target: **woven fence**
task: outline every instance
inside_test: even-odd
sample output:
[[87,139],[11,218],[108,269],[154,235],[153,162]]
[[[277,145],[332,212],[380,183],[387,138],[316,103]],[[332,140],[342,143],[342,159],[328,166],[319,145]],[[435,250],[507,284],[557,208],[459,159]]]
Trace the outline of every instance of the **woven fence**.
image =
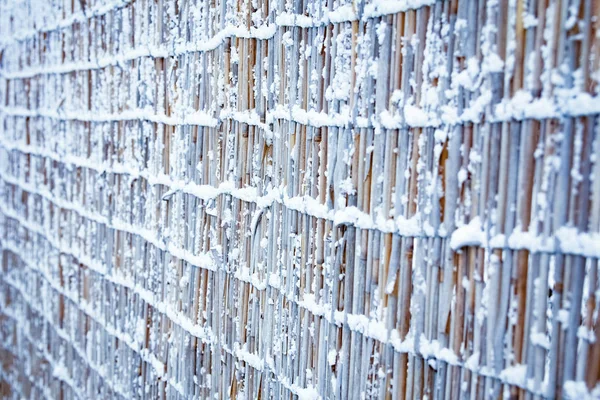
[[600,398],[600,265],[600,96],[600,2],[596,0],[335,0],[0,0],[0,398],[334,399],[495,399]]

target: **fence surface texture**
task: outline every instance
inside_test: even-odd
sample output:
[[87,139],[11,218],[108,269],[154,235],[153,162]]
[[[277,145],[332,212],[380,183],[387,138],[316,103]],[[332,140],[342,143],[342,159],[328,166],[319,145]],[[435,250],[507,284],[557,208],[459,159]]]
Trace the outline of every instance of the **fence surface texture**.
[[108,398],[493,399],[600,398],[600,362],[600,157],[600,0],[0,0],[0,396],[10,398]]

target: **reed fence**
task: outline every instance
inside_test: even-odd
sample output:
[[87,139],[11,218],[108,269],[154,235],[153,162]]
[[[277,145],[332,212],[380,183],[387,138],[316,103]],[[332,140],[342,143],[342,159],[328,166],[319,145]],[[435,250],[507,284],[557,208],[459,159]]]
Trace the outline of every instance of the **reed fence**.
[[600,398],[599,258],[600,254],[600,0],[0,0],[0,395],[4,398],[183,398],[498,399]]

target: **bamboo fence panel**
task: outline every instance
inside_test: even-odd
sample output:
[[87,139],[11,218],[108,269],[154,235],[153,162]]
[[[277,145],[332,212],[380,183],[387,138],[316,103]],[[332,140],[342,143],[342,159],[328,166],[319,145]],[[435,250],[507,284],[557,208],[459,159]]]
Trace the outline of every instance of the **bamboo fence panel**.
[[495,399],[600,398],[600,264],[600,97],[600,1],[591,0],[0,0],[0,395],[4,398],[260,398]]

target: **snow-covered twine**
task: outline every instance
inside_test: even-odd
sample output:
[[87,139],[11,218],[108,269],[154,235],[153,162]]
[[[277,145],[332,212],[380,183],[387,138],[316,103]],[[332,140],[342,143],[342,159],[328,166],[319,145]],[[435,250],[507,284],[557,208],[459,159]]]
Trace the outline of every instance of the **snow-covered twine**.
[[599,116],[600,10],[595,1],[343,0],[146,0],[60,1],[0,0],[0,395],[4,398],[353,398],[425,399],[555,397],[582,399],[600,397],[600,277],[600,137]]

